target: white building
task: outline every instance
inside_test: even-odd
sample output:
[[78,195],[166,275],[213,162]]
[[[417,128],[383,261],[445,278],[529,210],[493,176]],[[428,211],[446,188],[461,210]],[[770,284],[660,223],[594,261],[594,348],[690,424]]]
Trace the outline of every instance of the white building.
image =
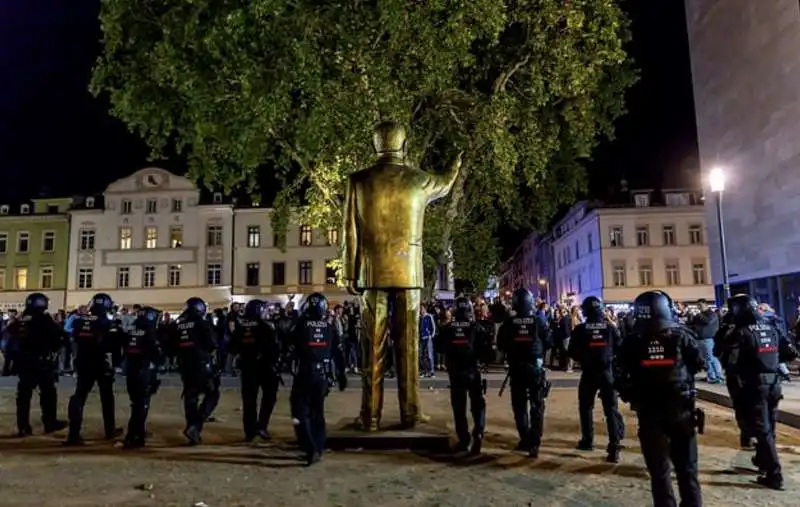
[[109,184],[101,198],[86,197],[82,207],[71,211],[70,244],[67,299],[67,308],[87,303],[93,294],[106,291],[119,305],[148,304],[163,310],[178,310],[190,296],[202,297],[211,307],[229,305],[231,293],[233,207],[224,203],[222,194],[214,194],[210,204],[201,204],[200,190],[189,180],[157,168],[147,168]]
[[713,302],[714,292],[708,271],[709,261],[704,207],[692,192],[682,191],[664,191],[660,204],[655,203],[653,192],[634,192],[631,206],[603,207],[584,202],[577,205],[554,227],[555,288],[560,300],[578,303],[588,296],[594,295],[611,304],[624,304],[632,302],[639,294],[647,290],[664,290],[676,301],[694,302],[702,298]]
[[[287,228],[285,239],[278,236],[272,228],[270,208],[237,208],[235,212],[233,294],[234,300],[245,301],[255,298],[283,304],[291,300],[296,302],[312,292],[324,293],[331,304],[354,299],[337,285],[336,271],[329,262],[340,257],[340,232],[338,228],[326,230],[314,229],[293,219]],[[437,275],[437,296],[441,299],[453,299],[453,283],[451,269],[443,268]],[[282,238],[284,249],[279,246]]]

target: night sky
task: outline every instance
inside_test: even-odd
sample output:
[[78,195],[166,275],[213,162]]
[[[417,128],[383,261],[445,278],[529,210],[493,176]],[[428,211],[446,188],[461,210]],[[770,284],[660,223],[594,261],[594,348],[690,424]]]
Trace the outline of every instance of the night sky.
[[[43,193],[57,194],[88,193],[102,190],[108,183],[146,165],[146,147],[118,121],[107,115],[108,104],[91,97],[87,90],[91,67],[99,50],[99,0],[2,0],[0,4],[0,168],[4,183],[0,189],[0,201]],[[663,2],[627,0],[628,11],[633,19],[633,40],[630,50],[641,73],[641,81],[629,92],[628,103],[629,114],[618,122],[616,142],[603,144],[590,167],[591,186],[597,194],[604,192],[626,177],[632,187],[676,187],[697,184],[697,153],[688,52],[682,1]]]

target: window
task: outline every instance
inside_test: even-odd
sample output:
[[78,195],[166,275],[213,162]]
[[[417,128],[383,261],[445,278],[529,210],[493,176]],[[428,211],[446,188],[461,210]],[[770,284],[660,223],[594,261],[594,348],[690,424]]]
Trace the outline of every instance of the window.
[[207,225],[207,246],[212,247],[217,247],[222,246],[223,240],[222,242],[223,229],[221,225]]
[[339,244],[339,230],[336,228],[330,228],[327,233],[327,246],[335,246]]
[[689,194],[685,193],[667,193],[665,197],[666,206],[673,207],[688,206],[690,201]]
[[18,232],[17,237],[17,253],[28,253],[30,248],[30,233],[22,231],[24,232]]
[[589,233],[587,237],[588,248],[588,252],[591,253],[593,250],[593,240],[592,233]]
[[132,227],[120,227],[119,232],[119,248],[122,250],[132,249]]
[[259,263],[248,263],[246,266],[246,286],[250,287],[260,286],[260,267]]
[[623,236],[623,228],[619,226],[615,226],[610,228],[610,247],[624,247]]
[[44,266],[40,268],[40,275],[39,288],[44,289],[52,289],[54,282],[54,268],[51,266]]
[[689,239],[691,245],[700,245],[703,243],[702,232],[702,225],[690,225],[689,230]]
[[706,268],[704,263],[693,263],[693,283],[696,285],[707,285]]
[[213,194],[213,203],[217,204],[222,203],[222,193],[217,192]]
[[300,246],[308,246],[312,245],[313,238],[312,236],[313,232],[311,227],[306,225],[300,226],[299,241]]
[[182,226],[170,226],[170,248],[182,248],[183,240],[183,231]]
[[84,251],[93,251],[95,248],[95,229],[81,229],[79,232],[79,250]]
[[298,285],[310,285],[312,282],[312,261],[298,261]]
[[336,285],[337,283],[336,268],[329,266],[330,261],[326,261],[326,284],[332,285]]
[[678,262],[670,261],[665,263],[666,285],[671,286],[675,286],[680,285],[679,272],[679,267]]
[[626,272],[624,263],[618,263],[612,266],[613,274],[613,283],[614,287],[626,287]]
[[95,205],[95,198],[93,197],[87,197],[85,200],[85,204],[87,208],[93,208]]
[[0,215],[8,215],[10,210],[10,207],[7,205],[3,205],[1,206],[0,207]]
[[218,286],[222,284],[221,276],[222,274],[222,268],[221,264],[217,263],[207,264],[207,285],[212,286]]
[[664,246],[671,246],[675,245],[675,235],[674,226],[670,225],[665,225],[662,229]]
[[22,204],[20,207],[20,213],[23,214],[30,214],[30,205],[26,204]]
[[639,285],[644,287],[648,287],[653,285],[652,272],[652,264],[648,261],[644,261],[639,263],[638,269],[639,279]]
[[172,201],[171,209],[173,213],[178,213],[182,212],[182,201],[181,199],[173,198]]
[[181,285],[181,265],[170,265],[168,269],[168,285],[171,287],[177,287]]
[[130,268],[126,267],[119,267],[117,270],[117,288],[128,288],[130,285]]
[[636,207],[648,207],[650,203],[650,198],[649,194],[636,194],[634,197]]
[[59,211],[59,207],[56,205],[48,205],[47,208],[47,213],[50,214],[57,214],[61,211]]
[[158,207],[157,199],[151,198],[152,199],[147,199],[146,204],[146,213],[150,214],[154,214],[157,213]]
[[274,262],[272,265],[272,286],[282,286],[286,284],[285,275],[285,262]]
[[3,254],[7,252],[8,244],[8,233],[4,232],[0,234],[0,253],[4,253]]
[[575,250],[575,258],[576,260],[580,258],[580,254],[579,243],[580,242],[576,241],[574,246]]
[[155,266],[143,266],[143,281],[142,286],[148,288],[155,286],[155,277],[156,273]]
[[127,215],[132,213],[132,202],[131,200],[123,199],[122,201],[121,199],[120,213],[124,215]]
[[56,233],[53,231],[44,231],[42,235],[42,252],[53,252],[55,249],[55,241]]
[[256,248],[260,247],[261,242],[261,238],[260,227],[256,225],[249,225],[247,228],[247,246],[251,248]]
[[636,236],[637,246],[649,246],[649,228],[646,226],[636,226]]
[[78,272],[78,289],[91,289],[93,286],[93,269],[89,268],[80,268]]
[[0,290],[5,290],[6,286],[6,273],[5,269],[0,269]]
[[153,226],[146,226],[145,229],[145,248],[149,249],[153,249],[157,248],[158,240],[158,231],[157,227]]
[[27,285],[28,269],[23,267],[15,268],[14,288],[18,290],[27,290]]

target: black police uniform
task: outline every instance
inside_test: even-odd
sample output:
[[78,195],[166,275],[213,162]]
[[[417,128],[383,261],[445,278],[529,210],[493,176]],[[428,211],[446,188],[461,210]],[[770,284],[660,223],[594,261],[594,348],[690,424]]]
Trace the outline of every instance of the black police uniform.
[[33,391],[38,386],[42,421],[45,433],[51,433],[66,427],[66,423],[57,419],[57,406],[58,354],[62,345],[63,331],[45,311],[49,305],[46,296],[37,293],[29,296],[26,300],[26,308],[20,317],[12,323],[10,332],[15,333],[19,338],[19,352],[16,358],[16,371],[18,378],[16,405],[17,411],[17,425],[19,437],[33,434],[30,422],[30,408]]
[[[246,441],[252,441],[257,435],[265,440],[269,438],[268,427],[277,399],[277,394],[281,380],[279,368],[281,349],[275,330],[272,325],[264,320],[263,315],[265,308],[263,302],[253,300],[247,303],[244,317],[237,319],[229,346],[230,353],[238,356],[238,366],[240,370],[243,425]],[[261,390],[261,399],[260,408],[257,408],[259,390]]]
[[545,400],[549,393],[550,385],[543,367],[543,359],[547,350],[551,344],[548,329],[542,320],[535,316],[533,296],[527,289],[519,289],[513,294],[512,308],[517,314],[513,317],[507,318],[498,331],[498,346],[506,355],[509,365],[508,373],[510,377],[511,403],[520,440],[517,449],[527,450],[530,457],[537,457],[542,435],[545,406]]
[[608,430],[609,440],[607,451],[607,462],[618,462],[619,454],[620,440],[624,434],[624,422],[618,408],[617,394],[614,388],[614,360],[621,347],[621,338],[617,328],[610,324],[605,317],[602,304],[598,298],[588,297],[582,304],[582,309],[586,322],[578,325],[572,332],[568,351],[571,358],[581,364],[581,375],[578,391],[579,411],[581,431],[581,439],[578,445],[578,450],[592,450],[594,437],[593,414],[595,399],[599,391]]
[[127,432],[124,442],[125,448],[134,448],[144,446],[146,437],[146,424],[151,396],[157,388],[158,382],[156,374],[161,353],[158,344],[157,327],[158,311],[152,308],[142,308],[139,312],[127,337],[127,342],[124,347],[124,354],[126,362],[126,386],[131,406],[131,410]]
[[720,327],[714,337],[714,356],[718,358],[725,373],[725,384],[733,406],[735,417],[740,433],[740,447],[744,449],[752,448],[752,437],[748,421],[748,410],[742,392],[742,380],[738,372],[738,366],[735,361],[738,357],[739,342],[727,339],[734,328],[732,312],[728,312],[722,319]]
[[115,424],[115,399],[114,395],[115,365],[121,354],[121,331],[115,327],[108,314],[112,307],[112,301],[108,295],[98,295],[94,298],[88,314],[77,318],[73,327],[73,340],[76,346],[75,368],[77,379],[75,391],[69,402],[68,410],[69,416],[69,434],[66,444],[82,444],[81,430],[83,421],[85,403],[90,392],[96,383],[99,389],[104,427],[105,439],[112,439],[120,433]]
[[205,318],[206,304],[198,298],[191,298],[186,303],[187,308],[176,320],[173,327],[170,349],[178,359],[178,365],[183,385],[184,412],[186,423],[184,434],[192,445],[200,444],[203,424],[209,418],[219,402],[220,394],[219,388],[220,384],[219,373],[213,361],[215,346],[213,331]]
[[777,407],[782,395],[778,366],[780,362],[794,360],[798,355],[785,335],[778,332],[774,325],[759,315],[756,301],[748,295],[737,295],[728,300],[728,306],[733,316],[734,328],[727,338],[725,343],[738,345],[738,350],[733,353],[739,356],[730,360],[736,364],[741,384],[742,404],[747,407],[747,420],[750,433],[756,440],[756,453],[753,462],[763,474],[757,481],[761,484],[774,489],[783,489],[783,480],[780,464],[775,444],[775,431]]
[[635,301],[636,321],[632,335],[624,340],[621,351],[617,382],[620,395],[637,412],[641,450],[651,478],[651,492],[655,507],[673,507],[677,505],[671,483],[671,462],[674,467],[681,499],[680,505],[686,507],[702,507],[702,498],[698,475],[698,452],[695,428],[694,391],[694,375],[705,367],[701,352],[693,334],[689,329],[675,322],[671,300],[665,293],[653,291],[641,294]]
[[333,329],[327,319],[327,300],[320,294],[316,293],[309,296],[306,302],[304,314],[299,318],[293,331],[292,339],[296,371],[292,386],[290,398],[291,413],[298,443],[309,465],[319,461],[325,448],[326,430],[324,403],[329,390],[329,377],[332,365],[337,367],[336,375],[340,390],[345,390],[347,382],[341,346]]
[[444,354],[450,385],[450,399],[458,443],[455,450],[461,452],[470,448],[470,434],[466,414],[468,397],[474,425],[472,433],[472,454],[480,454],[486,422],[486,406],[483,380],[480,369],[480,362],[486,357],[489,335],[472,320],[472,310],[470,302],[465,298],[457,298],[455,320],[440,329],[435,349]]

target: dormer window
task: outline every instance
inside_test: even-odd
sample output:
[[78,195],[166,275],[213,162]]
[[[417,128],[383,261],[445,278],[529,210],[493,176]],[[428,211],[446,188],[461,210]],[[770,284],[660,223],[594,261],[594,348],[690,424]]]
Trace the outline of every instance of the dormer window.
[[222,193],[218,192],[215,192],[213,195],[213,203],[216,204],[222,203]]
[[95,205],[95,198],[93,197],[87,197],[85,201],[85,204],[87,208],[93,208]]
[[667,193],[665,196],[665,202],[667,206],[672,207],[688,206],[690,203],[689,193]]
[[22,204],[20,207],[20,213],[23,214],[30,214],[30,205],[26,204]]
[[650,198],[649,194],[643,194],[645,193],[641,194],[637,194],[634,196],[635,202],[635,206],[638,207],[649,207],[650,203]]
[[8,205],[4,205],[0,206],[0,215],[8,215],[10,210]]

